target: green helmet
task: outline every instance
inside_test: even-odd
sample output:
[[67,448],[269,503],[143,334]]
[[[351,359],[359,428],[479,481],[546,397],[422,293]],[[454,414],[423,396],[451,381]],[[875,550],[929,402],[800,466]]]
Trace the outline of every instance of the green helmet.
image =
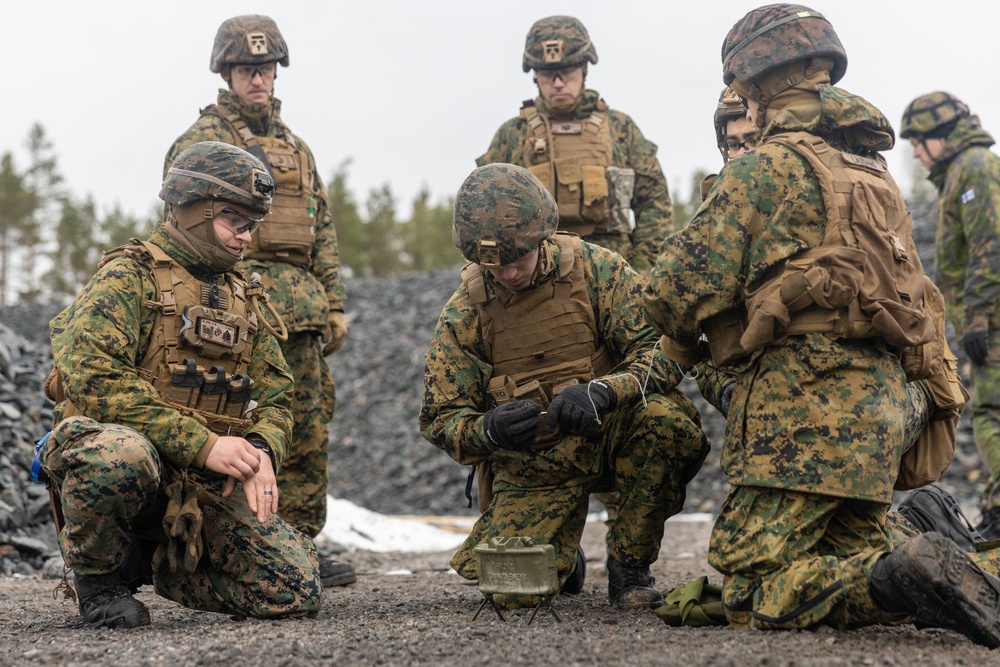
[[233,145],[219,142],[206,141],[195,143],[180,153],[169,168],[158,196],[173,207],[200,200],[211,200],[231,202],[263,215],[268,213],[275,187],[274,182],[265,166],[257,157]]
[[597,64],[598,56],[586,29],[577,18],[566,16],[552,16],[540,20],[533,24],[527,35],[522,66],[524,72],[542,69],[556,69],[584,64],[588,61]]
[[286,68],[289,64],[288,47],[275,23],[271,18],[261,15],[246,15],[228,19],[219,27],[215,40],[211,57],[210,70],[214,73],[220,73],[224,67],[236,64],[258,64],[276,61]]
[[468,260],[487,267],[497,267],[512,263],[533,250],[555,233],[558,223],[558,207],[553,197],[531,171],[517,165],[497,163],[477,168],[466,179],[457,193],[454,206],[453,240],[456,246]]
[[831,83],[836,84],[844,75],[847,68],[847,55],[833,27],[822,14],[801,5],[781,3],[763,6],[751,11],[735,24],[726,37],[722,49],[724,81],[728,86],[735,79],[751,84],[776,68],[801,60],[823,57],[832,59],[833,63],[830,73]]
[[920,137],[926,137],[942,127],[953,124],[959,120],[970,115],[970,111],[967,105],[949,93],[941,91],[937,91],[917,97],[907,107],[903,114],[900,134],[901,138]]
[[725,137],[728,121],[746,117],[747,109],[732,88],[727,86],[722,92],[714,116],[714,122],[717,138],[717,144],[725,160],[728,156],[725,146]]

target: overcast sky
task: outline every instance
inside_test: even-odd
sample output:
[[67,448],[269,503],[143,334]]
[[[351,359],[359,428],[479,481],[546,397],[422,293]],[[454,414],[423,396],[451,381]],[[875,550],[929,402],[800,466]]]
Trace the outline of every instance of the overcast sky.
[[[283,118],[313,149],[322,175],[327,181],[338,164],[350,158],[349,184],[363,203],[369,189],[390,183],[405,215],[409,202],[425,185],[438,201],[454,193],[503,121],[517,114],[521,101],[537,94],[530,75],[520,71],[525,32],[535,20],[553,14],[572,14],[584,21],[601,58],[587,79],[612,107],[630,114],[647,137],[655,143],[672,192],[680,189],[686,197],[693,170],[719,168],[711,117],[722,85],[719,47],[732,24],[760,3],[743,0],[684,1],[369,0],[265,3],[254,1],[84,2],[4,1],[0,53],[5,64],[0,152],[13,151],[20,169],[26,165],[24,145],[31,124],[41,123],[54,143],[66,184],[77,197],[91,194],[104,212],[117,202],[127,211],[145,216],[156,205],[164,155],[172,141],[194,121],[200,108],[214,102],[221,78],[207,69],[214,36],[221,21],[239,14],[263,13],[273,16],[290,47],[290,68],[280,68],[275,91],[283,103]],[[821,1],[808,3],[831,21],[848,51],[849,67],[841,86],[874,102],[896,126],[907,103],[918,94],[944,88],[966,101],[988,129],[1000,134],[1000,56],[996,47],[1000,3],[984,0]],[[907,141],[901,143],[888,156],[897,179],[907,188],[913,166]]]

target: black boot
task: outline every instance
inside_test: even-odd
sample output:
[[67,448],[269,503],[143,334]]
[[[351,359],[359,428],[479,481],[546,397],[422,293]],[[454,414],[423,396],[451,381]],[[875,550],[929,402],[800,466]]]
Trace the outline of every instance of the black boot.
[[77,575],[76,580],[76,587],[81,615],[91,627],[132,628],[150,625],[150,615],[146,605],[132,597],[117,571],[109,574],[99,575]]
[[993,648],[1000,647],[1000,580],[984,572],[970,560],[960,547],[944,536],[931,532],[914,537],[876,563],[869,582],[869,592],[877,606],[888,613],[910,615],[923,625],[955,630],[976,643]]
[[582,590],[585,582],[586,570],[586,561],[582,547],[578,547],[576,557],[575,568],[563,584],[560,592],[572,595],[578,595]]
[[623,564],[610,556],[607,563],[609,582],[609,601],[616,606],[626,608],[654,608],[662,604],[663,600],[662,594],[654,587],[655,579],[651,574],[648,566],[638,567],[631,567]]
[[324,588],[329,588],[349,585],[355,583],[357,579],[355,569],[349,564],[340,562],[320,556],[319,561],[319,571],[322,584]]
[[980,521],[975,528],[985,541],[1000,539],[1000,506],[991,507],[983,509]]
[[967,552],[975,551],[975,545],[984,539],[963,513],[957,501],[944,489],[936,484],[930,484],[912,492],[899,503],[898,513],[922,532],[934,532],[939,533],[952,540]]
[[135,594],[142,585],[153,585],[152,558],[159,544],[155,541],[131,536],[126,544],[124,556],[118,570],[122,581],[131,594]]

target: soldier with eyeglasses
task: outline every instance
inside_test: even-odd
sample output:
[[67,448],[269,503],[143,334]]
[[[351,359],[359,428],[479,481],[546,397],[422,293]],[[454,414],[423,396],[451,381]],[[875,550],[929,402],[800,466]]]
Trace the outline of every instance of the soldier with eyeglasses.
[[[280,347],[296,381],[292,407],[294,423],[290,451],[279,476],[282,518],[310,537],[316,537],[325,526],[328,477],[328,425],[336,404],[335,385],[325,358],[339,349],[345,340],[344,299],[337,236],[327,203],[327,193],[310,148],[281,120],[281,101],[273,96],[278,66],[289,66],[289,48],[274,21],[267,16],[249,15],[227,19],[219,28],[211,55],[210,70],[220,75],[228,87],[219,91],[217,103],[202,109],[199,119],[174,142],[166,157],[165,170],[182,150],[198,141],[219,141],[239,146],[262,160],[274,177],[276,188],[271,212],[259,224],[241,267],[249,273],[259,273],[270,295],[271,302],[286,322],[290,336]],[[321,570],[325,586],[347,585],[356,581],[355,571],[347,564],[322,559]]]

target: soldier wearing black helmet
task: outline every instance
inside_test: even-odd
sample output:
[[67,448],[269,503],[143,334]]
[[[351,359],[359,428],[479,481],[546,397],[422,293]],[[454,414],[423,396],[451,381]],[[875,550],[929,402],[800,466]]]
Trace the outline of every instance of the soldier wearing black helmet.
[[503,124],[494,136],[487,153],[477,159],[477,166],[496,162],[517,164],[529,168],[555,197],[559,208],[559,230],[578,233],[586,240],[621,253],[639,273],[649,273],[662,240],[674,230],[671,203],[665,179],[656,155],[657,146],[645,138],[629,115],[609,108],[596,91],[585,88],[589,65],[598,63],[597,51],[581,21],[570,16],[551,16],[535,22],[527,36],[522,65],[524,72],[533,71],[539,94],[534,100],[525,101],[519,115]]
[[274,336],[261,316],[267,297],[259,281],[233,269],[271,205],[274,184],[261,161],[229,144],[202,141],[183,151],[169,169],[159,196],[168,204],[168,221],[155,225],[150,238],[107,252],[96,275],[51,325],[54,368],[45,392],[55,401],[55,427],[43,446],[39,459],[54,491],[60,547],[66,564],[75,571],[80,614],[91,627],[135,627],[151,623],[147,607],[131,595],[142,585],[153,584],[157,594],[194,609],[261,618],[305,615],[319,609],[321,587],[313,543],[277,517],[280,494],[275,473],[286,457],[291,433],[290,397],[292,379]]
[[990,476],[982,497],[982,517],[977,529],[988,539],[1000,538],[1000,345],[997,341],[1000,333],[1000,158],[989,149],[995,142],[966,104],[949,93],[939,91],[920,96],[912,101],[903,114],[900,136],[910,141],[914,155],[928,171],[928,177],[939,192],[939,208],[936,239],[936,278],[948,305],[948,316],[970,361],[973,384],[972,421],[975,440],[990,470]]
[[[220,141],[242,147],[262,160],[276,181],[273,207],[247,250],[243,268],[260,274],[275,308],[284,317],[290,334],[281,349],[295,378],[294,431],[289,458],[279,482],[282,492],[281,516],[310,537],[318,536],[325,523],[328,486],[328,426],[336,405],[334,381],[324,358],[338,350],[345,340],[344,297],[336,232],[327,205],[327,193],[310,148],[281,120],[281,101],[273,96],[278,66],[289,66],[289,47],[274,21],[265,15],[247,15],[226,19],[218,29],[210,60],[210,70],[223,78],[228,88],[219,91],[217,103],[202,109],[199,119],[177,139],[167,154],[164,171],[181,150],[198,141]],[[321,562],[325,585],[345,585],[357,580],[352,566],[325,559]]]
[[703,358],[699,338],[736,340],[729,362],[747,362],[734,387],[722,460],[732,487],[712,531],[709,562],[724,575],[723,602],[732,625],[765,629],[811,628],[823,624],[846,628],[912,618],[927,625],[951,628],[986,646],[1000,647],[1000,580],[984,572],[956,544],[934,532],[903,541],[885,524],[903,448],[907,379],[918,379],[941,362],[942,351],[929,349],[938,331],[925,309],[924,282],[905,204],[879,153],[893,147],[893,130],[886,117],[866,100],[834,86],[847,70],[847,54],[831,24],[819,13],[801,5],[777,4],[756,8],[735,24],[723,42],[723,80],[744,100],[759,131],[754,150],[728,162],[689,226],[666,240],[646,291],[647,318],[664,334],[660,346],[678,363],[696,363]]
[[[498,536],[529,536],[537,543],[554,545],[558,572],[565,592],[578,593],[584,584],[585,562],[579,546],[591,491],[621,491],[622,511],[610,527],[608,566],[610,603],[627,607],[656,606],[662,599],[649,568],[658,555],[666,518],[682,510],[686,485],[700,466],[709,448],[692,403],[674,388],[682,376],[656,349],[656,339],[642,318],[639,277],[618,254],[556,230],[558,215],[556,201],[531,172],[513,164],[492,164],[475,169],[460,188],[455,201],[454,241],[469,262],[462,270],[462,284],[444,308],[427,356],[420,424],[424,437],[462,464],[480,465],[480,518],[451,564],[462,577],[477,579],[476,546]],[[510,607],[531,603],[523,599],[509,599]]]

